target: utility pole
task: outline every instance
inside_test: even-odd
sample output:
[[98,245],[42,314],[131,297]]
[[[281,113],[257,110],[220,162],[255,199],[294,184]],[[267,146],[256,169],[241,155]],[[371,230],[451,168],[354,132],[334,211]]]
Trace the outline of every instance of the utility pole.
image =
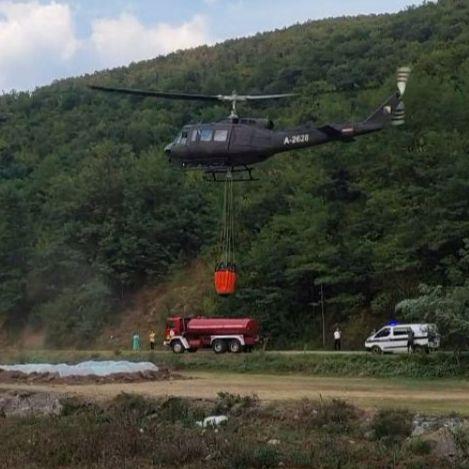
[[324,298],[323,287],[323,283],[321,283],[321,289],[320,287],[321,297],[321,305],[322,325],[322,331],[323,347],[325,350],[326,346],[326,338],[325,323],[324,304]]

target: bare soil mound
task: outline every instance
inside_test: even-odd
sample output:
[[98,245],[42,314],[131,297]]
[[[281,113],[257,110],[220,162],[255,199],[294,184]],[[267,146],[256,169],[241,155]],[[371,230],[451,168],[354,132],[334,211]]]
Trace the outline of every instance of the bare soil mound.
[[30,373],[28,374],[17,371],[7,371],[0,369],[0,384],[5,383],[9,384],[16,383],[23,383],[38,384],[42,383],[55,384],[97,384],[120,383],[155,381],[164,381],[178,379],[183,379],[182,376],[172,373],[169,369],[160,367],[158,371],[153,371],[149,370],[130,373],[116,373],[106,376],[89,375],[83,376],[72,376],[62,377],[57,373]]

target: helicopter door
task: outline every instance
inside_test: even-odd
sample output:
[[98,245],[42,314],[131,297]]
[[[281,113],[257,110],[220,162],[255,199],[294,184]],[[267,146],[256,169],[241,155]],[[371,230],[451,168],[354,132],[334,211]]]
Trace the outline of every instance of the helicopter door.
[[228,160],[228,153],[230,137],[230,130],[226,128],[222,129],[219,128],[214,130],[213,139],[211,144],[212,148],[211,154],[216,161],[221,164],[226,164]]

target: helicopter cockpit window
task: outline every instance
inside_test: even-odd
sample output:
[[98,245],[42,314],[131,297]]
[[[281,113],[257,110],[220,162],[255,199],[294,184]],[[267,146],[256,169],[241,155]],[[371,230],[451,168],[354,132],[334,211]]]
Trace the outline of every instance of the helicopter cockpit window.
[[207,142],[212,141],[213,131],[212,129],[203,129],[202,128],[201,133],[200,141]]
[[224,142],[227,140],[228,134],[228,130],[216,130],[214,136],[214,141],[217,142]]
[[188,136],[188,132],[184,130],[181,133],[180,140],[179,138],[179,143],[183,145],[186,144]]

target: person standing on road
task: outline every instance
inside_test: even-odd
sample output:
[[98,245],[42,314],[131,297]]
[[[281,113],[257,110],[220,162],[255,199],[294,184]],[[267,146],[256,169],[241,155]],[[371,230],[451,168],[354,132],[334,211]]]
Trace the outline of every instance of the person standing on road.
[[339,328],[340,327],[337,327],[334,332],[334,350],[336,351],[340,351],[341,349],[341,336],[342,334]]
[[141,341],[140,336],[138,332],[135,332],[132,337],[132,350],[135,351],[139,351],[141,348]]
[[415,335],[413,330],[409,326],[408,331],[407,352],[409,353],[411,352],[413,353],[415,349]]
[[151,330],[149,334],[150,349],[152,350],[156,349],[155,348],[156,332],[155,334],[154,330]]

